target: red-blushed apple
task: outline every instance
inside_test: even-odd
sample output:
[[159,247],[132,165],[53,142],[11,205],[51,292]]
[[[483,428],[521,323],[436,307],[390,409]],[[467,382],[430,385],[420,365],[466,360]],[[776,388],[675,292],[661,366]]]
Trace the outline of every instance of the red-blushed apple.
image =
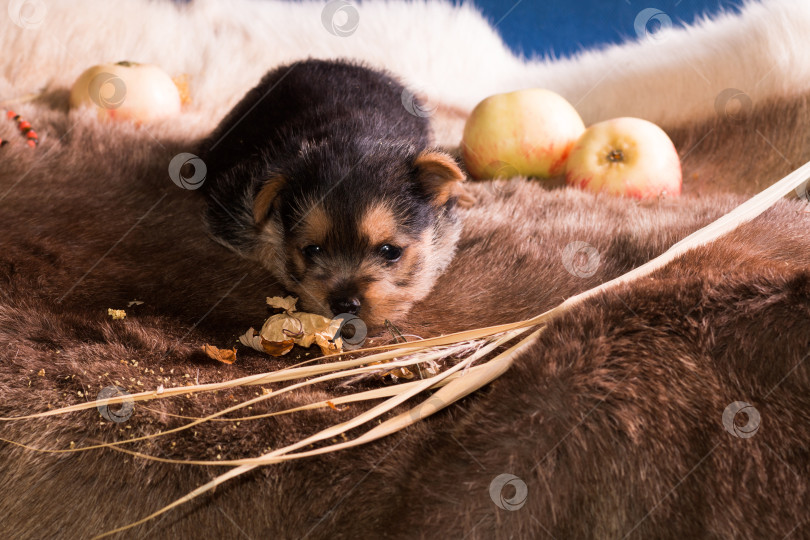
[[72,108],[88,105],[96,107],[100,119],[148,121],[178,113],[181,108],[181,98],[177,87],[171,78],[159,66],[129,62],[119,62],[114,64],[103,64],[94,66],[84,71],[75,82],[71,90],[70,103]]
[[595,192],[602,192],[642,199],[663,196],[678,196],[681,192],[682,174],[679,156],[671,140],[663,130],[652,122],[637,118],[622,117],[601,122],[589,127],[578,140],[568,159],[566,170],[566,182],[570,185]]
[[462,156],[469,172],[476,179],[503,177],[507,173],[546,178],[564,174],[567,157],[574,144],[586,127],[573,106],[560,95],[545,89],[527,89],[490,96],[477,105],[466,122],[461,145]]

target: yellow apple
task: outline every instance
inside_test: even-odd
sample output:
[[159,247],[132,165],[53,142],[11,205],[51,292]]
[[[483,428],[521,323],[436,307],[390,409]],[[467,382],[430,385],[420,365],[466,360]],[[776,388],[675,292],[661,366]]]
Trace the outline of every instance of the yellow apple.
[[564,173],[566,160],[575,142],[585,129],[582,119],[572,105],[558,94],[546,89],[527,89],[490,96],[477,105],[466,122],[461,145],[462,156],[469,172],[476,179],[501,177],[514,173],[525,176],[553,177]]
[[663,130],[652,122],[637,118],[624,117],[605,121],[590,126],[578,140],[568,159],[566,171],[566,183],[594,192],[604,192],[641,199],[658,197],[662,195],[679,196],[682,184],[682,172],[678,154],[671,140]]
[[93,66],[82,73],[71,88],[70,105],[74,108],[87,105],[97,107],[100,119],[147,121],[179,113],[181,106],[181,98],[177,87],[170,77],[160,68],[154,65],[129,62],[120,62],[113,64],[105,64]]

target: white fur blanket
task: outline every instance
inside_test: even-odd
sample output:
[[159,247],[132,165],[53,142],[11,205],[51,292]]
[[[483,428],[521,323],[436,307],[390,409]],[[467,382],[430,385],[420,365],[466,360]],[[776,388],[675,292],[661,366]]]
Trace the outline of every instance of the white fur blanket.
[[788,0],[749,2],[739,16],[727,13],[684,29],[673,28],[649,40],[585,52],[571,59],[519,59],[507,49],[498,35],[471,5],[455,7],[439,1],[371,2],[347,8],[357,12],[357,25],[347,36],[327,31],[322,3],[196,0],[190,3],[82,0],[54,2],[42,0],[9,0],[9,16],[0,22],[3,59],[0,64],[0,96],[7,99],[44,89],[66,88],[89,65],[125,59],[161,65],[171,75],[189,74],[193,101],[180,121],[171,121],[155,129],[160,133],[192,130],[196,134],[206,132],[271,66],[307,56],[359,58],[392,71],[433,99],[468,110],[489,94],[538,85],[557,91],[575,105],[587,124],[616,116],[637,116],[667,126],[716,115],[715,99],[726,88],[740,89],[756,103],[767,98],[791,96],[810,87],[807,34],[810,23],[810,3]]

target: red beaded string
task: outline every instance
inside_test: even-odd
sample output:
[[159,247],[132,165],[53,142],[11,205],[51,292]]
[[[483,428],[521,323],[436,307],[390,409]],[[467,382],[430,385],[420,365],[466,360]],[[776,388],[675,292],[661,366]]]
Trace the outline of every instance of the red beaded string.
[[[38,137],[36,133],[29,122],[23,120],[19,115],[12,111],[7,111],[7,118],[16,122],[18,128],[25,139],[29,147],[34,148],[38,143]],[[8,140],[0,139],[0,148],[9,142]]]

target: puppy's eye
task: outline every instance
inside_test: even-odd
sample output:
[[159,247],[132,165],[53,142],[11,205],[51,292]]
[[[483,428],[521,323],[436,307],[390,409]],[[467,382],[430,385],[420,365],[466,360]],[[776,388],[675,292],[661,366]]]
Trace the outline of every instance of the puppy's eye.
[[302,253],[307,259],[311,259],[323,252],[322,249],[319,245],[308,245],[302,249]]
[[392,262],[399,260],[401,256],[402,252],[402,248],[389,244],[384,244],[379,248],[379,252],[382,257],[386,260]]

